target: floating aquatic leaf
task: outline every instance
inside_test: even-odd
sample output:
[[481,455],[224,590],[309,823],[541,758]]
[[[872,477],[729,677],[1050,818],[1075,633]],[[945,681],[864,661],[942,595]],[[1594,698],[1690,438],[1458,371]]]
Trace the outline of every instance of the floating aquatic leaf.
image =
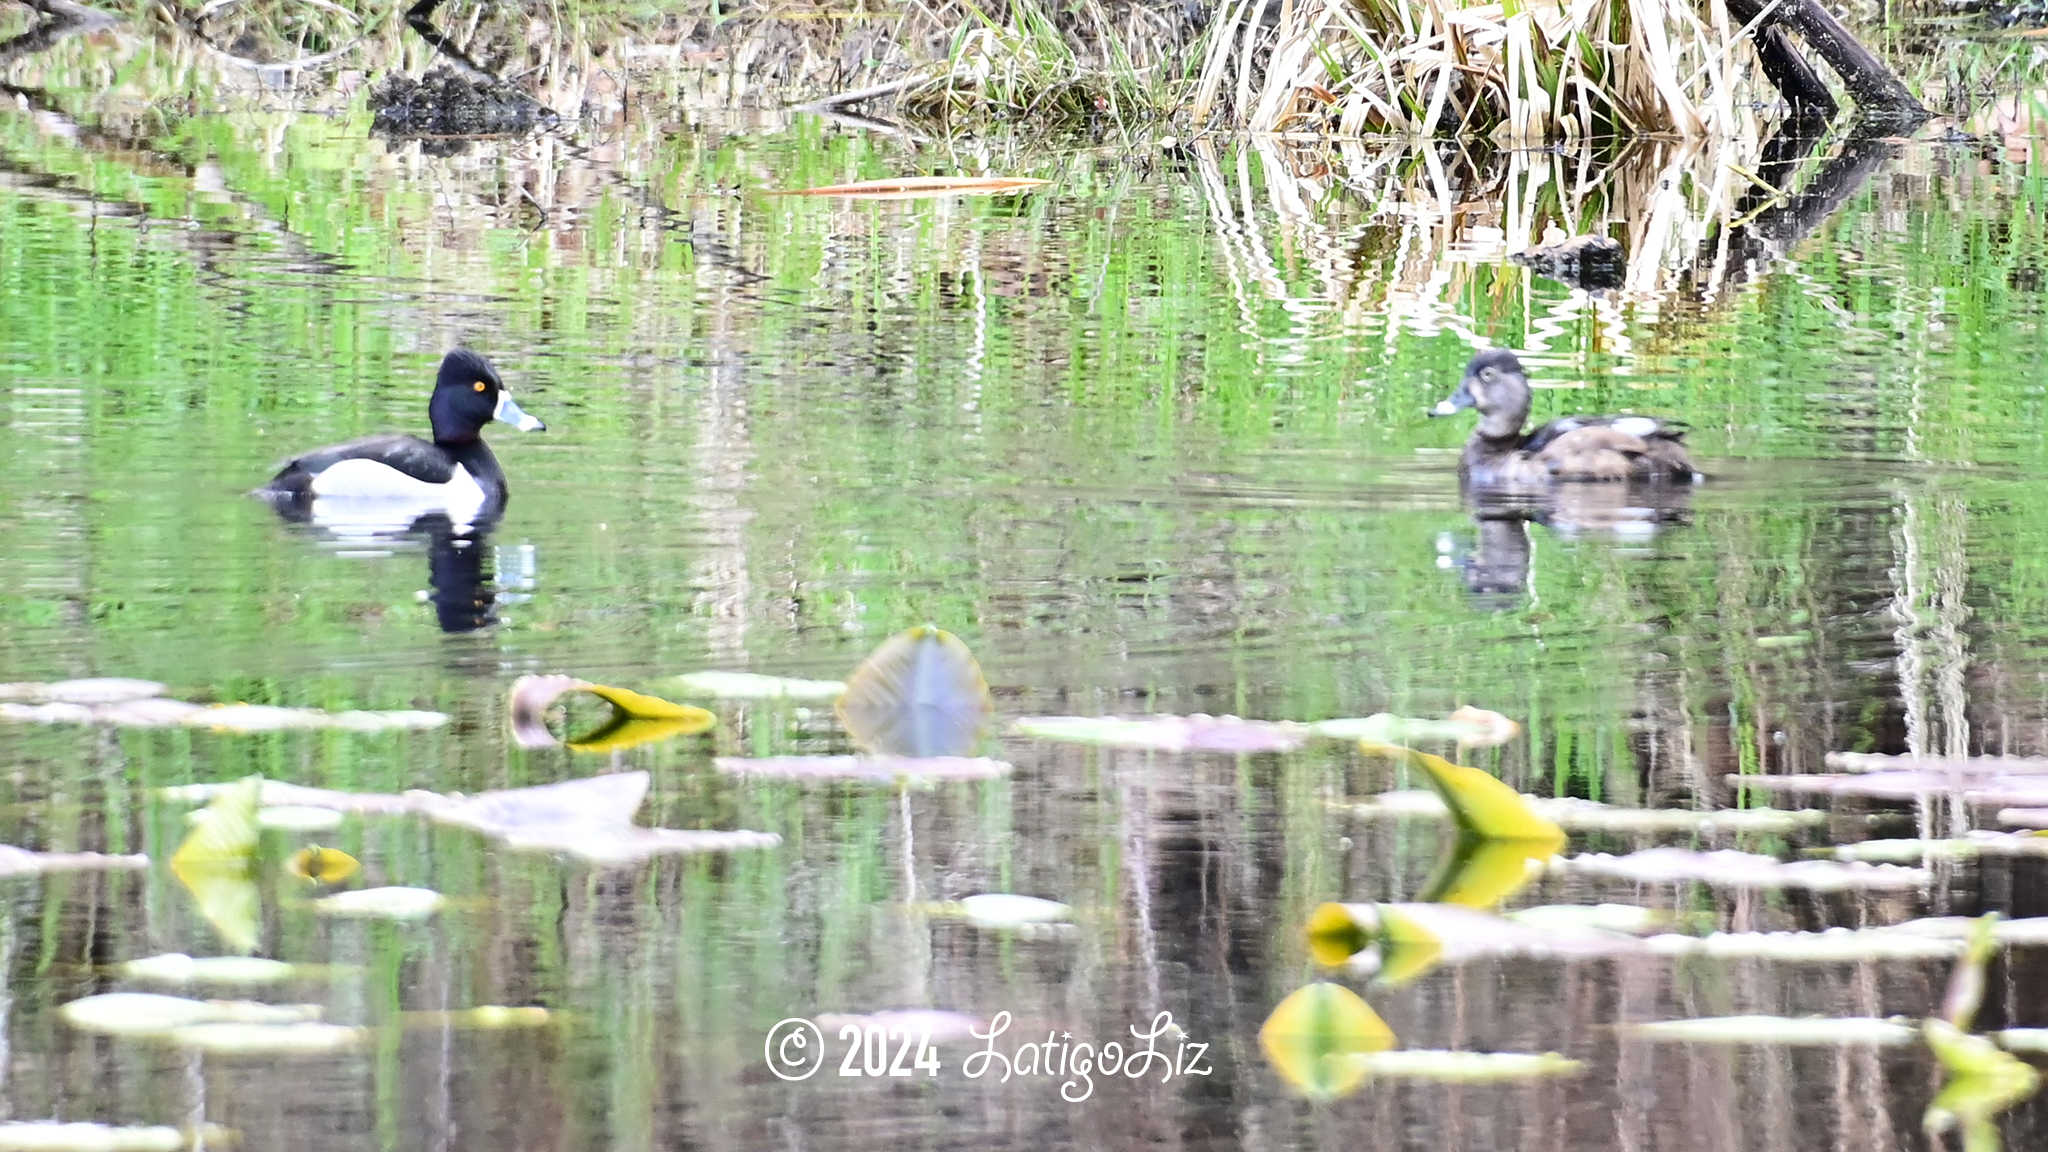
[[1447,847],[1442,861],[1419,895],[1418,900],[1491,909],[1541,875],[1551,858],[1562,845],[1561,840],[1493,839],[1462,833]]
[[393,886],[356,890],[340,893],[314,901],[314,908],[323,915],[339,917],[402,920],[418,920],[432,916],[445,905],[446,899],[439,893],[425,888]]
[[332,809],[300,805],[262,807],[257,814],[258,824],[262,829],[298,832],[328,831],[339,827],[342,822],[342,814]]
[[903,199],[963,195],[999,194],[1026,190],[1050,184],[1049,180],[1018,177],[921,176],[866,181],[801,189],[784,190],[774,194],[806,196],[840,196],[873,199]]
[[1562,847],[1566,839],[1560,827],[1535,812],[1528,798],[1483,770],[1453,764],[1436,756],[1395,745],[1361,741],[1361,749],[1367,753],[1401,760],[1421,771],[1441,796],[1461,830],[1469,834],[1491,840],[1522,840],[1553,845],[1551,853]]
[[206,1125],[196,1134],[166,1126],[112,1126],[98,1123],[47,1121],[0,1121],[0,1152],[179,1152],[192,1147],[222,1147],[234,1144],[233,1133],[216,1125]]
[[1915,770],[1911,771],[1880,771],[1861,774],[1730,775],[1727,780],[1737,787],[1762,791],[1909,800],[1927,796],[1952,796],[1971,804],[2024,807],[2048,804],[2048,777],[2013,773],[1991,774]]
[[2004,1030],[1993,1035],[1994,1039],[2007,1050],[2036,1053],[2048,1053],[2048,1028],[2020,1028]]
[[1382,713],[1363,718],[1320,721],[1306,726],[1314,735],[1325,738],[1370,741],[1374,743],[1400,745],[1418,741],[1449,740],[1465,747],[1488,747],[1506,743],[1520,733],[1520,725],[1502,714],[1464,705],[1442,720],[1403,717]]
[[298,878],[322,884],[337,884],[354,875],[361,865],[355,858],[343,852],[314,845],[295,852],[287,863],[287,870]]
[[1229,753],[1290,752],[1306,744],[1306,729],[1296,725],[1199,714],[1188,716],[1164,715],[1132,719],[1108,717],[1033,717],[1017,720],[1011,727],[1013,732],[1041,739],[1170,752],[1216,752]]
[[271,959],[227,956],[195,958],[179,952],[131,960],[120,965],[117,970],[122,977],[165,984],[227,984],[236,985],[276,983],[288,979],[298,970],[291,964]]
[[[1788,832],[1825,823],[1829,817],[1826,809],[1789,809],[1755,808],[1706,810],[1625,808],[1582,799],[1525,797],[1532,811],[1568,832],[1612,831],[1617,832],[1660,833],[1683,832],[1701,835]],[[1341,806],[1358,818],[1426,816],[1449,817],[1450,810],[1437,792],[1413,789],[1380,793],[1362,802]]]
[[272,1025],[318,1020],[321,1011],[317,1005],[275,1005],[245,1001],[199,1000],[148,993],[117,992],[90,996],[65,1003],[59,1011],[70,1025],[83,1031],[115,1035],[145,1036],[166,1034],[175,1028],[204,1023],[223,1022]]
[[891,784],[994,779],[1011,773],[1013,767],[1008,762],[981,757],[819,756],[782,756],[759,758],[717,757],[712,761],[718,770],[736,775],[805,780],[860,781]]
[[1917,960],[1950,958],[1961,953],[1964,947],[1958,940],[1906,934],[1884,929],[1861,929],[1834,928],[1815,932],[1723,933],[1695,936],[1670,934],[1651,936],[1643,941],[1648,950],[1661,955],[1698,955],[1721,959],[1754,958],[1786,962],[1839,963],[1885,960]]
[[1313,1099],[1330,1100],[1349,1093],[1361,1083],[1367,1072],[1358,1056],[1392,1048],[1397,1041],[1392,1031],[1361,997],[1339,985],[1317,981],[1294,991],[1277,1005],[1259,1030],[1260,1043],[1270,1063],[1284,1080]]
[[1584,1069],[1582,1062],[1554,1053],[1489,1053],[1436,1050],[1396,1050],[1362,1054],[1354,1057],[1368,1076],[1427,1080],[1451,1083],[1486,1083],[1580,1074]]
[[1040,898],[1008,894],[979,894],[965,897],[958,902],[965,918],[976,926],[988,928],[1007,928],[1022,925],[1066,921],[1072,917],[1072,909],[1068,905]]
[[150,862],[146,855],[110,855],[94,853],[47,853],[31,851],[0,844],[0,877],[70,871],[103,871],[147,868]]
[[1981,1004],[1985,987],[1985,969],[1996,947],[1994,936],[1995,925],[2001,917],[1996,912],[1977,917],[1962,953],[1957,959],[1939,1013],[1939,1019],[1958,1030],[1969,1031]]
[[[308,805],[346,811],[388,814],[418,813],[435,820],[478,830],[501,840],[506,846],[523,850],[563,852],[599,863],[627,863],[658,854],[770,847],[781,843],[775,834],[738,831],[648,829],[633,825],[634,816],[647,793],[651,777],[644,771],[609,774],[529,788],[485,792],[470,797],[417,791],[400,794],[351,793],[264,782],[260,795],[264,803]],[[220,796],[221,785],[191,785],[164,789],[165,797],[190,801]]]
[[208,728],[219,731],[245,733],[307,728],[344,728],[358,731],[415,730],[437,727],[447,723],[446,714],[423,711],[354,711],[331,713],[316,709],[244,704],[228,704],[207,708],[197,708],[181,715],[180,722],[187,726]]
[[935,1045],[967,1042],[978,1037],[986,1039],[987,1021],[980,1017],[960,1012],[930,1009],[900,1009],[861,1014],[826,1013],[815,1018],[816,1026],[828,1036],[836,1036],[842,1028],[879,1029],[885,1037],[908,1036],[928,1041]]
[[166,685],[153,681],[125,678],[105,677],[69,680],[51,683],[14,683],[0,684],[0,700],[14,700],[35,703],[55,702],[73,704],[108,704],[153,697],[165,690]]
[[[509,696],[510,722],[515,740],[524,748],[535,749],[565,744],[591,751],[611,751],[644,742],[704,732],[716,725],[716,716],[702,709],[678,704],[655,697],[560,675],[521,677],[513,683]],[[570,692],[586,692],[605,700],[614,708],[614,718],[593,732],[571,740],[558,740],[546,725],[546,711],[562,696]]]
[[1674,918],[1672,913],[1638,906],[1613,903],[1602,903],[1591,905],[1545,905],[1521,909],[1505,913],[1504,918],[1522,926],[1548,932],[1596,931],[1640,935],[1668,926]]
[[1408,902],[1376,904],[1324,903],[1311,914],[1307,928],[1311,956],[1326,967],[1348,967],[1376,972],[1378,983],[1400,986],[1443,963],[1461,963],[1480,958],[1514,956],[1542,958],[1581,957],[1628,953],[1642,948],[1641,942],[1626,934],[1592,928],[1531,926],[1473,908],[1451,904]]
[[1734,887],[1765,888],[1795,887],[1818,891],[1917,889],[1931,881],[1929,871],[1892,865],[1812,860],[1786,863],[1773,857],[1729,850],[1708,852],[1668,847],[1651,849],[1619,857],[1599,853],[1556,858],[1551,865],[1553,871],[1622,878],[1638,882],[1665,883],[1695,881]]
[[819,701],[835,699],[846,690],[846,682],[786,678],[750,673],[712,670],[679,675],[671,681],[684,694],[726,699],[777,699]]
[[[1905,921],[1872,931],[1968,942],[1980,929],[1981,918],[1965,917],[1930,917]],[[2001,919],[1990,925],[1991,938],[1999,945],[2048,946],[2048,917]]]
[[253,864],[259,841],[257,818],[263,778],[250,776],[218,793],[170,860],[172,872],[193,897],[200,911],[228,946],[244,953],[256,948],[261,895],[254,881]]
[[232,1022],[204,1022],[177,1027],[167,1032],[167,1039],[174,1044],[219,1056],[276,1056],[332,1053],[360,1046],[370,1036],[367,1029],[311,1021],[273,1024]]
[[1914,1043],[1919,1037],[1913,1025],[1898,1018],[1803,1018],[1751,1015],[1623,1024],[1618,1026],[1625,1035],[1634,1039],[1681,1042],[1779,1046],[1829,1046],[1852,1045],[1897,1046]]
[[1960,1126],[1964,1130],[1966,1150],[1999,1148],[1994,1116],[2033,1095],[2041,1083],[2038,1071],[1999,1048],[1988,1038],[1967,1034],[1944,1020],[1930,1019],[1923,1022],[1922,1035],[1951,1077],[1924,1112],[1923,1125],[1931,1135]]
[[402,1014],[402,1020],[407,1026],[426,1027],[453,1027],[496,1030],[545,1026],[557,1018],[544,1007],[487,1005],[462,1010],[409,1012]]
[[840,719],[856,746],[868,753],[913,757],[965,757],[980,745],[993,713],[993,702],[980,668],[965,644],[947,631],[927,626],[906,630],[887,639],[854,670],[836,707]]
[[1825,755],[1825,765],[1841,772],[1864,773],[1907,771],[1976,775],[2029,774],[2048,774],[2048,758],[1992,756],[1964,757],[1933,757],[1842,752],[1831,752]]

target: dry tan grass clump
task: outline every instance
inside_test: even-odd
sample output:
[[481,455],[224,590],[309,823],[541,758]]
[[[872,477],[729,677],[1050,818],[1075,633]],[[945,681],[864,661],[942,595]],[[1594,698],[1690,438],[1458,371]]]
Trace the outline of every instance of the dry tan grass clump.
[[[1563,138],[1665,133],[1688,136],[1755,133],[1754,102],[1776,96],[1751,80],[1753,53],[1742,27],[1718,0],[1512,0],[1463,8],[1452,0],[1235,0],[1222,9],[1210,36],[1190,111],[1201,122],[1222,111],[1233,124],[1255,131],[1334,135],[1480,133],[1518,144]],[[1269,32],[1267,15],[1278,7],[1278,26]]]

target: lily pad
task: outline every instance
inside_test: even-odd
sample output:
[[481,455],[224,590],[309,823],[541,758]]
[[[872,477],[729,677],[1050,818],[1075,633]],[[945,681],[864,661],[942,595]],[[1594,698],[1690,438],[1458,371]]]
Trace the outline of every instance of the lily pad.
[[0,700],[12,700],[36,703],[55,702],[86,705],[116,703],[153,697],[164,691],[167,685],[154,681],[114,677],[101,677],[69,680],[51,683],[16,683],[0,684]]
[[420,920],[433,916],[446,904],[446,898],[436,891],[415,887],[394,886],[353,890],[314,900],[314,908],[323,915],[338,917],[401,920]]
[[162,1036],[177,1028],[204,1023],[229,1023],[274,1025],[316,1021],[321,1013],[317,1005],[276,1005],[245,1001],[199,1000],[148,993],[116,992],[85,997],[65,1004],[58,1010],[68,1024],[82,1031],[126,1036]]
[[1591,905],[1547,905],[1530,907],[1505,913],[1503,918],[1526,927],[1547,932],[1593,931],[1640,935],[1668,926],[1674,918],[1672,913],[1638,906],[1614,903],[1602,903]]
[[1379,983],[1400,986],[1441,964],[1462,963],[1481,958],[1520,956],[1549,959],[1613,955],[1639,951],[1643,945],[1631,935],[1591,928],[1530,926],[1478,909],[1450,904],[1414,902],[1371,904],[1343,904],[1332,902],[1321,905],[1309,917],[1307,928],[1310,956],[1326,967],[1346,967],[1375,972]]
[[1072,908],[1065,904],[1040,898],[1008,894],[980,894],[964,897],[958,902],[965,918],[974,925],[986,928],[1006,928],[1029,924],[1038,924],[1065,921],[1072,918]]
[[369,1031],[363,1028],[308,1021],[274,1024],[231,1022],[205,1022],[173,1028],[167,1035],[171,1043],[217,1056],[273,1056],[323,1054],[359,1047],[369,1038]]
[[[1568,832],[1689,833],[1699,835],[1788,832],[1825,823],[1830,816],[1825,809],[1645,809],[1621,807],[1583,799],[1527,797],[1530,810]],[[1449,816],[1451,810],[1434,791],[1398,790],[1379,794],[1361,802],[1343,806],[1358,818]]]
[[434,1027],[452,1027],[488,1030],[540,1027],[554,1022],[558,1017],[542,1006],[516,1006],[486,1005],[462,1010],[406,1012],[401,1017],[407,1026]]
[[795,780],[860,781],[884,784],[940,782],[993,779],[1009,775],[1014,767],[1008,762],[982,757],[827,756],[780,756],[759,758],[715,757],[712,764],[720,771],[735,775]]
[[1416,1079],[1450,1083],[1489,1083],[1540,1078],[1577,1075],[1584,1071],[1583,1063],[1555,1053],[1491,1053],[1410,1049],[1361,1054],[1354,1058],[1370,1077]]
[[906,757],[968,757],[980,745],[995,708],[980,667],[964,643],[944,630],[928,626],[910,629],[889,638],[853,671],[835,709],[855,745],[865,752]]
[[1283,1080],[1312,1099],[1330,1100],[1354,1091],[1368,1073],[1359,1056],[1392,1049],[1397,1039],[1378,1014],[1359,996],[1340,985],[1317,981],[1295,991],[1278,1003],[1260,1029],[1259,1040],[1265,1055]]
[[1754,791],[1913,800],[1928,796],[1951,796],[1972,804],[2019,807],[2048,806],[2048,776],[2008,773],[1985,774],[1920,770],[1844,774],[1732,775],[1727,778],[1732,785]]
[[1669,847],[1651,849],[1624,856],[1592,854],[1555,858],[1551,867],[1554,872],[1613,877],[1641,883],[1700,882],[1738,888],[1802,888],[1815,891],[1899,890],[1923,887],[1932,880],[1929,871],[1892,865],[1812,860],[1785,863],[1773,857],[1729,850],[1708,852]]
[[1627,1038],[1656,1041],[1768,1046],[1901,1046],[1916,1043],[1920,1034],[1912,1023],[1899,1018],[1842,1017],[1832,1018],[1749,1015],[1624,1024],[1617,1026]]
[[147,868],[151,862],[146,855],[111,855],[95,853],[51,853],[37,852],[0,844],[0,877],[74,871],[103,871]]
[[784,678],[753,673],[710,670],[680,675],[670,680],[682,694],[723,699],[780,699],[806,701],[822,701],[835,699],[847,689],[846,682]]
[[1024,718],[1012,723],[1012,732],[1040,739],[1169,752],[1210,752],[1231,753],[1292,752],[1307,743],[1306,729],[1297,725],[1199,714],[1188,716],[1163,715],[1141,718],[1056,716]]
[[[510,688],[510,723],[516,743],[531,750],[564,744],[587,751],[610,751],[655,740],[700,733],[716,726],[716,716],[705,710],[626,690],[559,675],[519,677]],[[558,739],[547,727],[546,712],[560,697],[571,692],[585,692],[605,700],[614,708],[614,719],[592,732],[569,740]]]
[[1949,1075],[1949,1080],[1925,1110],[1923,1124],[1929,1133],[1940,1133],[1960,1126],[1965,1132],[1965,1148],[1997,1148],[1997,1132],[1992,1120],[2000,1113],[2032,1096],[2040,1086],[2040,1074],[2032,1067],[1999,1048],[1991,1039],[1966,1033],[1944,1020],[1930,1019],[1923,1022],[1922,1035]]
[[1719,933],[1702,936],[1668,934],[1646,937],[1644,944],[1653,953],[1678,956],[1695,955],[1721,959],[1751,958],[1796,963],[1843,963],[1888,960],[1948,959],[1962,953],[1965,945],[1959,940],[1905,934],[1883,929],[1834,928],[1816,932]]
[[98,1123],[53,1121],[0,1121],[0,1152],[179,1152],[195,1146],[222,1147],[233,1143],[231,1132],[214,1125],[206,1125],[197,1136],[180,1129],[164,1126],[114,1126]]
[[1306,726],[1315,736],[1326,738],[1369,741],[1378,744],[1403,745],[1419,741],[1448,740],[1465,747],[1488,747],[1503,744],[1520,734],[1520,725],[1499,713],[1464,705],[1442,720],[1403,717],[1382,713],[1363,718],[1320,721]]
[[120,965],[117,970],[124,978],[174,985],[205,984],[247,985],[277,983],[290,978],[297,970],[294,965],[272,959],[227,956],[195,958],[180,952],[131,960]]
[[1439,757],[1396,745],[1361,741],[1361,749],[1369,754],[1398,759],[1421,771],[1446,803],[1452,817],[1464,833],[1490,840],[1523,840],[1550,845],[1553,853],[1565,844],[1565,834],[1556,824],[1538,814],[1525,796],[1483,770],[1453,764]]

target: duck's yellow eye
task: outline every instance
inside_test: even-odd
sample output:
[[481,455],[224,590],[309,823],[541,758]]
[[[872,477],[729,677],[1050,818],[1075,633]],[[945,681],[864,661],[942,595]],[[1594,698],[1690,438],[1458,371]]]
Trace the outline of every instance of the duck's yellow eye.
[[473,385],[473,391],[480,393],[485,392],[489,385],[483,381],[476,381]]

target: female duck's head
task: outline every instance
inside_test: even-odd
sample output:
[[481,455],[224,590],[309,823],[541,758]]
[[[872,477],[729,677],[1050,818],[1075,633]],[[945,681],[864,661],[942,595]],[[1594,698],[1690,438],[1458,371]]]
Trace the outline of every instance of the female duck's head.
[[523,412],[514,401],[493,366],[484,356],[467,349],[459,348],[448,353],[441,364],[429,411],[435,443],[458,444],[478,440],[483,426],[495,419],[523,431],[545,430],[545,423]]
[[1476,408],[1483,416],[1478,431],[1480,435],[1497,439],[1518,435],[1527,417],[1531,400],[1530,388],[1525,371],[1516,356],[1507,349],[1490,349],[1472,357],[1454,394],[1431,409],[1431,416],[1447,416],[1468,408]]

